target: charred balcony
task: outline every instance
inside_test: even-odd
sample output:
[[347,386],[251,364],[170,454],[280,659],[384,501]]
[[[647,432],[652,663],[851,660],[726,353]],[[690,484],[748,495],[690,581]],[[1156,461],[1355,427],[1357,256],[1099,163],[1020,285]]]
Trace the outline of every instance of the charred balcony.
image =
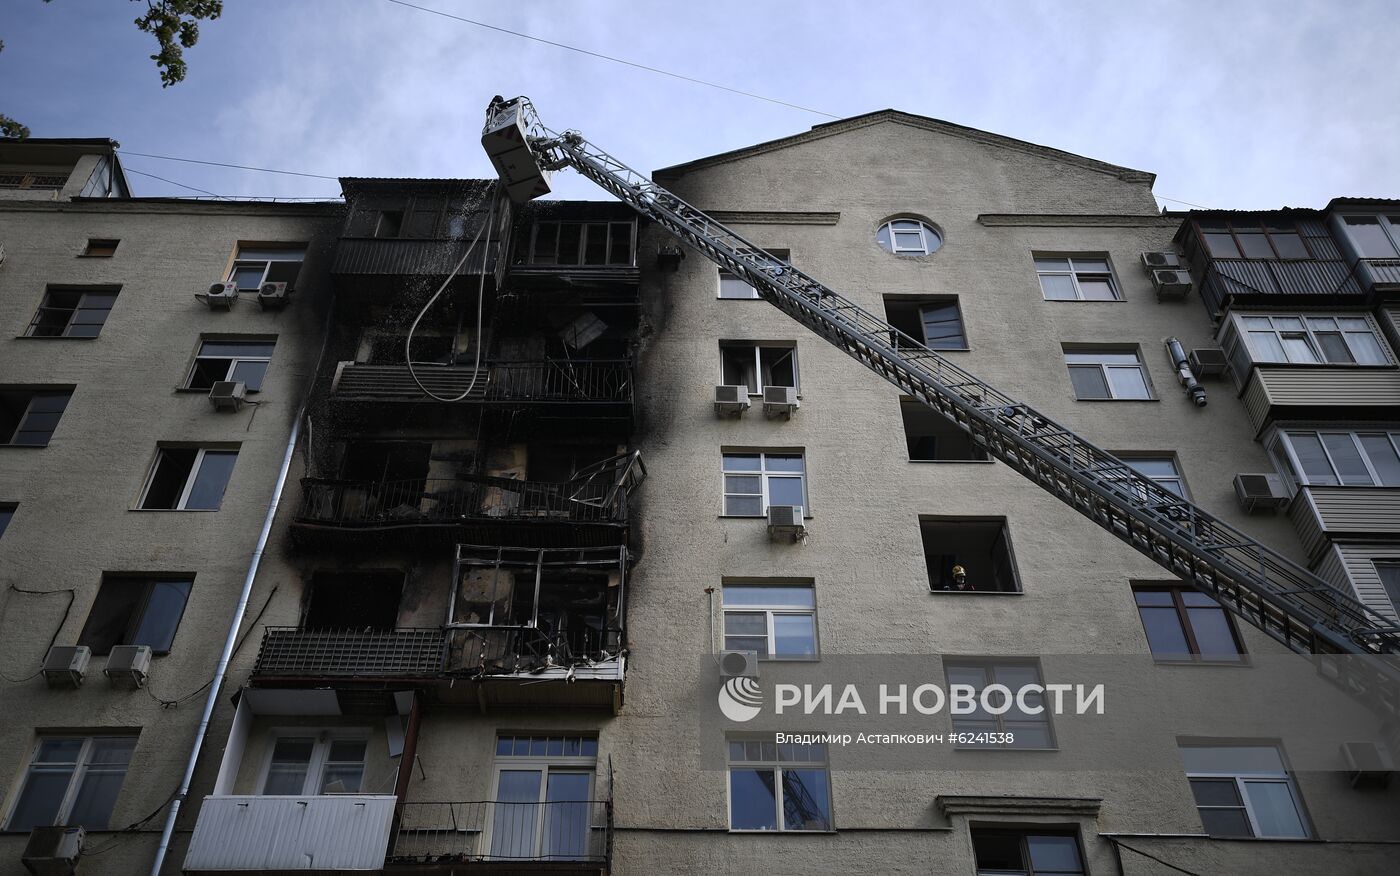
[[522,214],[514,223],[505,286],[510,289],[555,292],[578,290],[582,292],[601,290],[629,292],[635,298],[639,274],[637,258],[637,217],[625,204],[605,202],[536,202],[524,205]]

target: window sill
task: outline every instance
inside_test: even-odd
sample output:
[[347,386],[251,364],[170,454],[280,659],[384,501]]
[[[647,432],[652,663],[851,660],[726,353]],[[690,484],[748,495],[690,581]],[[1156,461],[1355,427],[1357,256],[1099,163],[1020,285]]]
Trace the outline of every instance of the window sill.
[[94,341],[99,338],[96,336],[89,337],[75,336],[67,336],[65,335],[55,336],[24,335],[14,336],[14,339],[19,340],[48,341]]
[[997,745],[979,745],[953,744],[953,751],[986,751],[1007,752],[1052,753],[1056,753],[1060,751],[1059,747],[1045,748],[1037,748]]
[[161,513],[214,513],[221,509],[161,509],[132,508],[134,509],[127,509],[131,512],[160,514]]
[[[763,515],[728,515],[724,514],[718,515],[718,519],[748,520],[761,521],[766,521],[767,517],[766,513]],[[813,515],[809,514],[804,514],[803,520],[809,520],[813,519]]]
[[1097,403],[1101,402],[1128,403],[1159,402],[1160,398],[1134,399],[1102,398],[1077,398],[1073,399],[1078,402],[1090,402]]
[[742,829],[728,828],[727,832],[731,834],[756,835],[781,835],[785,836],[802,835],[815,835],[820,836],[837,834],[838,830],[784,830]]
[[820,655],[809,657],[783,656],[762,656],[758,657],[759,661],[765,663],[816,663],[821,661]]
[[966,590],[928,590],[929,596],[945,596],[949,595],[960,596],[994,596],[998,597],[1019,596],[1024,595],[1024,591],[988,591]]
[[36,449],[42,449],[48,446],[47,444],[42,445],[28,444],[20,444],[0,443],[0,449],[7,448]]
[[[173,391],[178,394],[199,395],[207,396],[212,388],[176,387]],[[260,394],[260,390],[246,389],[247,395],[255,395]]]
[[977,460],[977,459],[911,459],[906,461],[917,464],[991,464],[996,461],[992,459]]
[[1154,658],[1153,663],[1160,667],[1207,667],[1230,668],[1251,668],[1251,663],[1246,655],[1241,655],[1241,659],[1237,661],[1188,659]]
[[1120,298],[1111,300],[1093,299],[1056,299],[1044,298],[1041,300],[1051,303],[1082,304],[1111,304],[1126,303],[1125,299]]

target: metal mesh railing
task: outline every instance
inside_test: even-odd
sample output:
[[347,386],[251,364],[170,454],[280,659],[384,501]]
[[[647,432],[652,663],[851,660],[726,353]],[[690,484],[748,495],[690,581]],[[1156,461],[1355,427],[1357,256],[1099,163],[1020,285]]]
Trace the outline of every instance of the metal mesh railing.
[[349,677],[412,676],[434,675],[443,672],[446,637],[441,629],[409,629],[375,632],[305,630],[285,627],[267,627],[253,672],[254,676],[326,676]]
[[623,523],[626,519],[626,495],[606,483],[556,483],[525,481],[489,476],[464,476],[450,479],[434,478],[387,481],[363,481],[311,478],[302,479],[303,501],[297,516],[298,522],[346,527],[372,527],[447,524],[469,521],[534,520],[580,523]]
[[606,800],[559,800],[521,802],[500,800],[452,802],[404,802],[390,848],[389,861],[395,863],[446,863],[480,861],[605,863],[612,829],[611,802]]
[[538,672],[554,667],[577,667],[592,666],[616,659],[622,647],[623,635],[621,630],[586,627],[568,630],[551,630],[527,627],[478,626],[449,628],[446,664],[449,671],[485,675],[510,674]]

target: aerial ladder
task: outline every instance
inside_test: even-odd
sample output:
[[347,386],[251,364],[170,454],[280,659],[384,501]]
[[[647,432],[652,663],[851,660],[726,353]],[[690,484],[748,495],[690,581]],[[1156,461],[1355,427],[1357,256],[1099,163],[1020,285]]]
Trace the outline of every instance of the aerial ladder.
[[578,131],[554,132],[543,125],[528,97],[492,100],[481,140],[510,199],[519,203],[549,193],[550,173],[569,166],[726,270],[748,282],[762,298],[972,436],[978,446],[1164,568],[1214,598],[1234,614],[1298,654],[1309,655],[1322,675],[1357,697],[1394,727],[1400,714],[1400,626],[1251,537],[1163,487],[1059,423],[1003,393],[805,273],[776,258],[585,139]]

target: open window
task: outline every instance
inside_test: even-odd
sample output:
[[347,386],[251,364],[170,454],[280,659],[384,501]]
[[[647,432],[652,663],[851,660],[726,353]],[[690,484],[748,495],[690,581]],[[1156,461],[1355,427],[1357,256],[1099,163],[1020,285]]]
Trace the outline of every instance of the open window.
[[988,457],[984,450],[973,441],[971,434],[955,426],[944,417],[916,400],[901,399],[901,413],[910,461],[986,461]]
[[1013,593],[1021,590],[1005,519],[968,519],[922,518],[920,527],[930,590],[936,592],[978,592]]
[[314,572],[302,626],[306,630],[370,632],[392,630],[396,627],[404,579],[403,573],[397,570],[356,570],[328,571]]
[[[885,296],[884,303],[887,323],[930,349],[947,351],[968,350],[969,346],[958,300],[955,296]],[[897,345],[901,339],[897,337],[891,340]]]

